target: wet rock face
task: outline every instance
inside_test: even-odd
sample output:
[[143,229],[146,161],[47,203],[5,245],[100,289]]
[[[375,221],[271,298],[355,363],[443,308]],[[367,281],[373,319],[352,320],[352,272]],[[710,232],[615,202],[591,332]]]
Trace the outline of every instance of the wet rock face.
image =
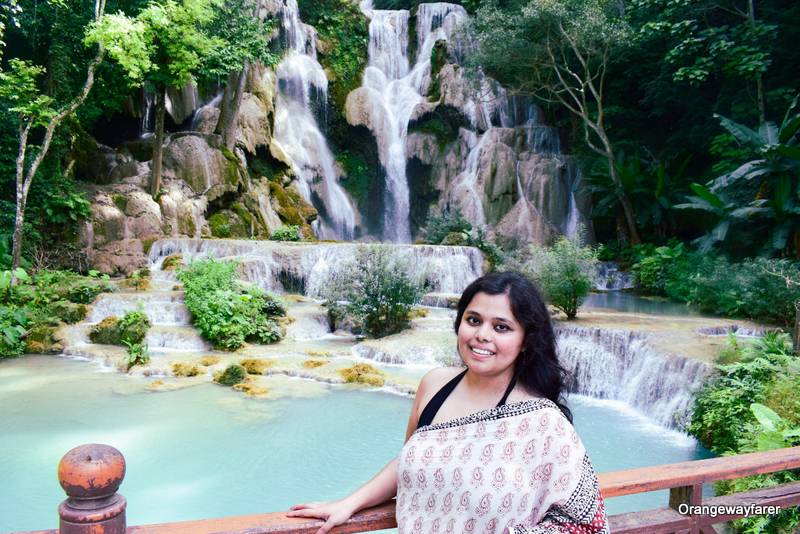
[[192,133],[170,135],[163,152],[163,179],[180,180],[189,185],[193,192],[207,197],[210,202],[226,193],[237,191],[243,180],[238,168],[238,162],[235,155],[222,149],[220,136]]

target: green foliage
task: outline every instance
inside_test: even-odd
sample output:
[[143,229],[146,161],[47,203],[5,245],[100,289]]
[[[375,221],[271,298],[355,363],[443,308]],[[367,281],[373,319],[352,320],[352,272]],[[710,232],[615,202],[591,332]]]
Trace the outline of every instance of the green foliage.
[[566,314],[568,319],[575,319],[581,302],[593,287],[597,269],[597,252],[589,246],[582,246],[579,235],[572,238],[560,237],[552,247],[532,246],[530,250],[530,258],[522,270],[535,281],[550,303]]
[[217,42],[204,57],[204,76],[212,78],[225,76],[229,73],[242,70],[247,64],[257,61],[268,67],[274,67],[278,62],[280,57],[270,52],[269,46],[270,36],[275,25],[271,18],[264,21],[254,15],[258,9],[256,3],[251,0],[226,0],[215,10],[216,14],[206,28],[208,35],[217,38]]
[[425,227],[421,231],[421,238],[425,243],[434,244],[441,244],[448,235],[454,233],[463,233],[468,234],[472,229],[472,225],[463,217],[458,209],[444,210],[441,216],[432,211],[428,216]]
[[369,195],[370,183],[375,177],[374,172],[360,154],[345,150],[336,155],[336,160],[340,165],[344,172],[344,176],[341,182],[343,186],[353,198],[362,211],[366,211],[365,204],[369,202]]
[[232,386],[243,382],[247,376],[247,372],[245,368],[238,364],[231,364],[223,371],[214,376],[214,380],[221,385]]
[[787,374],[798,372],[797,361],[791,354],[791,347],[785,334],[768,333],[750,346],[732,345],[732,349],[739,353],[735,363],[716,366],[714,375],[698,393],[695,402],[689,433],[698,438],[705,447],[718,454],[739,450],[739,444],[750,432],[746,424],[756,421],[750,409],[751,403],[764,403],[776,379]]
[[410,326],[409,315],[412,309],[420,301],[425,290],[424,273],[417,273],[417,279],[410,274],[414,271],[406,260],[393,253],[390,248],[382,246],[359,247],[354,259],[344,265],[340,265],[325,286],[322,295],[334,315],[347,316],[363,327],[364,331],[374,337],[382,337],[399,332]]
[[132,345],[141,345],[145,338],[151,324],[145,313],[141,311],[127,312],[120,320],[115,316],[110,316],[105,318],[99,323],[93,326],[90,331],[89,336],[93,343],[112,345],[117,345],[129,347]]
[[[791,350],[786,335],[769,334],[745,349],[735,345],[734,350],[740,353],[740,362],[728,365],[718,365],[713,378],[699,393],[696,399],[693,418],[689,431],[711,450],[720,454],[736,454],[769,450],[800,445],[800,388],[786,389],[785,383],[800,383],[800,362],[790,354]],[[736,532],[791,532],[800,522],[800,514],[794,509],[788,508],[773,516],[750,517],[735,521],[733,525]],[[717,483],[715,487],[718,494],[722,495],[752,490],[800,480],[797,471],[785,471]],[[765,404],[776,399],[776,393],[782,400],[776,410]]]
[[285,309],[278,299],[253,286],[245,286],[236,279],[236,264],[232,262],[209,260],[193,261],[188,267],[180,269],[178,276],[185,288],[187,307],[192,314],[193,323],[214,346],[226,350],[234,350],[240,347],[247,341],[253,341],[261,343],[274,343],[283,338],[283,331],[275,321],[275,317],[285,315]]
[[270,236],[270,239],[276,241],[300,241],[302,238],[300,227],[296,225],[282,225],[274,230]]
[[707,251],[716,243],[726,241],[732,233],[728,232],[734,225],[739,230],[736,234],[736,243],[741,242],[742,234],[751,237],[768,235],[767,239],[755,240],[763,243],[760,253],[767,256],[789,252],[800,253],[794,249],[800,234],[800,110],[797,96],[786,113],[780,126],[767,122],[756,131],[727,118],[719,116],[721,124],[742,145],[758,156],[731,171],[716,178],[708,187],[697,184],[691,185],[697,196],[690,198],[688,203],[675,206],[680,209],[702,210],[713,214],[716,220],[714,228],[707,234],[698,239],[701,251]]
[[337,110],[343,110],[347,94],[360,85],[361,74],[367,63],[369,38],[369,22],[355,3],[348,0],[300,0],[298,3],[303,21],[315,27],[323,44],[320,60],[328,75],[331,98]]
[[128,371],[133,367],[137,365],[146,365],[150,360],[148,345],[140,343],[134,343],[127,341],[123,341],[123,343],[126,347],[128,355],[126,361]]
[[658,247],[642,255],[632,268],[639,288],[649,294],[664,295],[674,300],[691,304],[703,311],[719,315],[748,318],[788,326],[794,323],[795,312],[795,302],[800,301],[800,286],[789,284],[787,280],[800,280],[800,263],[782,259],[755,258],[733,263],[723,256],[705,255],[688,251],[681,243],[670,246]]
[[[24,351],[26,335],[43,327],[59,326],[60,321],[72,323],[82,320],[88,311],[84,303],[91,303],[100,292],[111,291],[113,287],[106,278],[79,275],[73,272],[41,270],[32,278],[22,268],[12,271],[0,271],[0,358],[18,356]],[[12,285],[12,273],[18,282]]]

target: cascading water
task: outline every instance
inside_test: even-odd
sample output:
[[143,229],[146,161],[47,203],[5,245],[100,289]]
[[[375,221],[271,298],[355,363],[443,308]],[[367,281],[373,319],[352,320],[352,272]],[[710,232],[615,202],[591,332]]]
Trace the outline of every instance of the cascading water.
[[430,58],[433,47],[438,39],[449,39],[457,25],[466,20],[467,14],[462,6],[442,3],[419,5],[417,15],[418,54],[414,65],[410,67],[407,55],[409,11],[405,10],[373,10],[371,0],[361,2],[361,9],[370,20],[369,62],[363,76],[362,87],[365,91],[373,132],[378,140],[379,158],[386,173],[386,191],[383,233],[384,240],[400,243],[411,242],[409,188],[406,173],[406,142],[408,126],[415,107],[424,100],[425,81],[430,79]]
[[286,54],[276,70],[278,81],[278,93],[275,105],[275,125],[274,138],[291,159],[301,195],[318,209],[320,216],[314,224],[314,230],[321,239],[352,240],[355,236],[356,216],[348,196],[338,183],[334,157],[319,126],[319,121],[324,119],[324,110],[327,104],[327,79],[323,69],[316,59],[316,36],[312,28],[300,22],[297,0],[285,0],[280,16],[281,24],[281,37],[287,49]]
[[622,401],[666,427],[681,428],[687,422],[694,392],[701,386],[709,370],[707,365],[697,360],[661,354],[648,343],[648,337],[645,333],[569,326],[556,327],[559,360],[574,377],[577,383],[575,392],[596,398]]
[[[248,280],[267,290],[278,291],[290,291],[313,297],[318,296],[329,280],[331,273],[354,257],[359,247],[372,245],[340,244],[281,243],[268,241],[174,239],[162,239],[153,244],[150,251],[151,269],[158,269],[164,257],[180,252],[185,260],[208,256],[216,258],[236,258],[240,263],[240,273]],[[430,291],[445,293],[459,293],[483,272],[481,253],[476,248],[424,245],[400,245],[392,247],[401,255],[410,259],[411,275],[424,275],[430,286]]]

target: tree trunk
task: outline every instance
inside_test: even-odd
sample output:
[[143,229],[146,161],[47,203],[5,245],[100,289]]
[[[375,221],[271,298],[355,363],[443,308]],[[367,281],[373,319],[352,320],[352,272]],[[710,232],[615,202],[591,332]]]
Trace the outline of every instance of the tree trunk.
[[228,76],[221,103],[220,115],[215,129],[215,133],[222,135],[224,145],[228,150],[232,150],[235,144],[237,121],[245,86],[247,71],[247,63],[241,71],[231,72]]
[[13,235],[12,269],[12,271],[20,266],[21,258],[22,241],[23,235],[24,216],[26,200],[25,196],[20,197],[18,196],[16,209],[15,228]]
[[[757,102],[759,114],[759,124],[760,126],[766,123],[765,97],[762,74],[758,73],[756,76]],[[751,25],[755,27],[755,13],[754,0],[748,0],[748,15]]]
[[800,356],[800,301],[794,303],[795,305],[796,311],[794,329],[792,338],[795,352]]
[[615,159],[612,146],[602,126],[600,126],[597,132],[603,143],[604,148],[610,175],[613,183],[617,190],[617,195],[620,202],[627,226],[631,244],[638,244],[642,242],[638,233],[634,211],[631,203],[628,197],[625,193],[615,165]]
[[161,85],[157,91],[156,114],[155,135],[153,151],[152,172],[150,186],[150,192],[155,200],[161,187],[162,158],[164,134],[165,107],[166,95],[166,85]]

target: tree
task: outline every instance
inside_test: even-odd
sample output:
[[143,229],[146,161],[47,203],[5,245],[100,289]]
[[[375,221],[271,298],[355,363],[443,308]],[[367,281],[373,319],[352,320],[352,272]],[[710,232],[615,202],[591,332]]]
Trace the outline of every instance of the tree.
[[[125,69],[133,84],[144,83],[156,90],[156,119],[150,190],[153,197],[157,197],[161,186],[161,173],[167,88],[179,89],[201,74],[206,58],[215,48],[225,46],[221,39],[209,35],[206,28],[214,18],[216,9],[220,7],[220,0],[164,0],[149,3],[134,19],[119,13],[95,24],[89,37],[91,41],[108,46],[109,54]],[[123,28],[128,29],[128,39],[119,46],[110,46],[109,40]]]
[[709,234],[700,238],[703,250],[707,250],[715,243],[724,241],[728,234],[728,229],[732,221],[741,222],[744,228],[755,234],[768,235],[761,253],[768,256],[793,252],[800,259],[800,111],[797,106],[800,97],[796,97],[786,113],[780,126],[770,122],[761,125],[757,131],[724,117],[718,116],[723,127],[727,130],[744,146],[758,156],[730,172],[722,175],[712,181],[709,187],[693,183],[692,188],[699,197],[690,197],[689,202],[675,207],[681,209],[698,209],[712,212],[719,216],[719,222]]
[[523,269],[539,286],[551,304],[566,314],[568,320],[575,320],[580,303],[593,287],[597,271],[597,252],[590,247],[581,245],[580,230],[573,238],[562,237],[550,248],[535,245],[531,247],[531,258]]
[[255,60],[271,67],[278,63],[278,56],[270,52],[268,47],[273,25],[273,20],[261,21],[257,16],[255,3],[250,0],[226,0],[208,27],[209,34],[219,39],[219,44],[211,49],[205,61],[204,75],[212,77],[227,77],[221,101],[219,118],[214,132],[222,136],[224,146],[231,151],[235,143],[237,119],[244,91],[248,68]]
[[[16,208],[12,255],[12,270],[20,266],[21,257],[25,211],[29,190],[36,174],[50,147],[56,128],[66,119],[74,113],[87,97],[94,83],[96,69],[103,60],[105,49],[101,43],[94,58],[87,67],[85,81],[79,93],[70,102],[57,108],[52,98],[40,92],[38,85],[38,77],[45,72],[45,68],[14,57],[9,62],[9,70],[0,71],[0,98],[6,102],[9,110],[17,115],[19,130],[19,146],[16,162],[15,182],[16,186]],[[36,148],[29,144],[29,137],[34,130],[44,127],[43,142]],[[94,23],[100,23],[104,17],[105,0],[95,0]],[[30,163],[26,161],[33,151],[36,155]],[[16,6],[16,2],[12,2],[11,7]]]
[[478,39],[479,49],[476,61],[501,79],[511,81],[517,90],[531,94],[541,101],[562,105],[581,121],[587,146],[606,161],[609,174],[624,215],[628,236],[632,243],[639,243],[640,239],[633,206],[625,191],[616,166],[614,147],[606,128],[606,114],[604,93],[606,72],[611,58],[611,51],[630,37],[630,31],[621,14],[618,3],[607,0],[550,0],[546,1],[512,2],[505,9],[489,3],[479,9],[474,24]]

